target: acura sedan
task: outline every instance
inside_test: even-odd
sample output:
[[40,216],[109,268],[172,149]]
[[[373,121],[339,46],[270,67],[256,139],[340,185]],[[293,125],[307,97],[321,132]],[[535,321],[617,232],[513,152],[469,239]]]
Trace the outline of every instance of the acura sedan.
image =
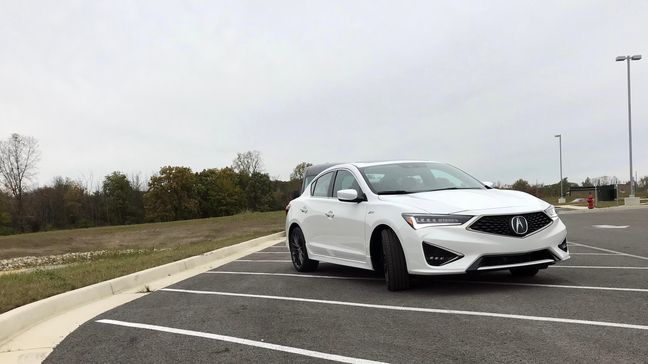
[[457,168],[445,163],[414,161],[354,163],[333,166],[321,172],[307,187],[301,196],[290,202],[286,220],[287,243],[294,268],[301,273],[316,270],[320,261],[383,272],[389,290],[407,289],[410,285],[410,275],[439,275],[501,270],[509,270],[515,276],[531,276],[552,264],[569,258],[566,237],[566,228],[551,205],[531,195],[517,191],[495,189]]

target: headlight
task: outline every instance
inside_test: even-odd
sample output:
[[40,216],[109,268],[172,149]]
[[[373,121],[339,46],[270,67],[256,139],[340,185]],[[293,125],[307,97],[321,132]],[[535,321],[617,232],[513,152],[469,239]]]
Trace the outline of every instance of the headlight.
[[412,228],[417,229],[432,226],[447,226],[462,225],[468,221],[473,217],[468,215],[434,214],[412,214],[404,213],[402,215],[405,220]]
[[550,206],[550,207],[543,211],[551,218],[554,219],[558,218],[558,214],[557,214],[554,206]]

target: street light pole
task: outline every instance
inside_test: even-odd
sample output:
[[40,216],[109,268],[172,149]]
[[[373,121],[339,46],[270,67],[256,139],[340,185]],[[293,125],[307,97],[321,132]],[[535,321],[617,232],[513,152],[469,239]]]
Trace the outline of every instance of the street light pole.
[[562,147],[561,134],[555,135],[555,137],[557,137],[559,141],[559,146],[560,166],[560,194],[559,203],[563,203],[565,202],[563,190],[563,177],[562,156]]
[[628,97],[628,114],[629,136],[629,154],[630,176],[630,198],[635,198],[635,193],[633,169],[632,144],[632,133],[631,110],[631,90],[630,67],[630,60],[637,61],[643,57],[640,55],[634,55],[632,56],[629,55],[625,56],[620,56],[616,57],[616,61],[627,61],[627,75]]

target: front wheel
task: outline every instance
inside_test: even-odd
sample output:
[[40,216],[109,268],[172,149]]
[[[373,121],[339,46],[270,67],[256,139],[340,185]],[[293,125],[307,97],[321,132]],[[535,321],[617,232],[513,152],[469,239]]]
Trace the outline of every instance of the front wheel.
[[303,233],[299,227],[295,227],[290,234],[289,245],[292,262],[295,269],[299,272],[311,272],[316,270],[319,264],[318,261],[309,259],[306,248],[305,239]]
[[410,286],[410,277],[407,268],[406,260],[399,240],[395,233],[389,229],[385,229],[381,233],[383,253],[384,271],[387,288],[391,291],[395,291],[408,289]]

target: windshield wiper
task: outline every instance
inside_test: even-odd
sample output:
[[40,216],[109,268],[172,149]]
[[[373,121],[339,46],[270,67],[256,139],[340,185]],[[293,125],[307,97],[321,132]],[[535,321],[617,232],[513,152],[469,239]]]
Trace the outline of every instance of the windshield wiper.
[[407,194],[412,193],[411,191],[399,190],[389,190],[385,191],[382,191],[378,192],[378,195],[390,195],[403,194]]
[[473,187],[450,187],[446,188],[437,189],[429,190],[425,191],[427,192],[438,191],[451,190],[455,190],[472,189],[479,189],[481,188]]

